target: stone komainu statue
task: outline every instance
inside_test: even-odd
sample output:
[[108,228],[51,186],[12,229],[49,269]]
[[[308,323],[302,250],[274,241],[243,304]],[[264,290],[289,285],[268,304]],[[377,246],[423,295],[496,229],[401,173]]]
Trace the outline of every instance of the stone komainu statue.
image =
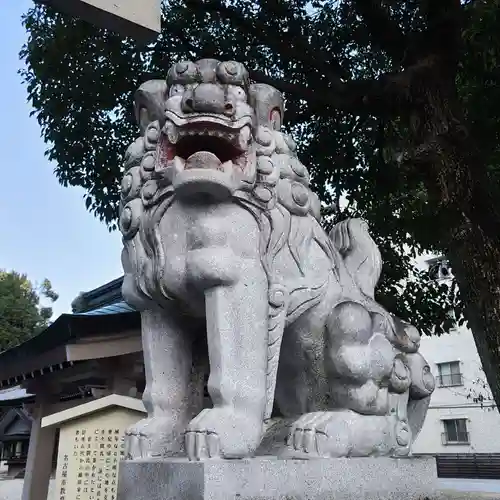
[[[373,298],[381,267],[381,256],[363,221],[352,219],[341,222],[327,235],[320,225],[320,202],[310,188],[308,171],[298,158],[293,140],[281,131],[284,98],[269,85],[251,83],[243,64],[206,59],[195,62],[180,62],[170,69],[166,80],[146,81],[136,93],[135,110],[142,134],[126,151],[119,227],[123,234],[124,298],[141,311],[146,384],[144,402],[149,416],[127,431],[129,458],[186,455],[191,459],[234,458],[267,453],[286,457],[405,456],[422,425],[435,383],[428,366],[418,351],[420,335],[415,328],[390,315]],[[203,388],[206,373],[211,404],[203,406]]]

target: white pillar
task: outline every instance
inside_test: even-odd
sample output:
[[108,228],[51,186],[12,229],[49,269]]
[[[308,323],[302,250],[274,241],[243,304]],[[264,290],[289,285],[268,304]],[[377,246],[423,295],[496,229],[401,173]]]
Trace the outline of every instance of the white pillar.
[[161,0],[51,0],[51,4],[62,11],[66,12],[90,22],[97,26],[115,31],[124,36],[129,36],[148,42],[157,37],[161,29]]
[[33,421],[31,430],[28,454],[22,494],[22,500],[47,500],[48,488],[53,465],[52,461],[53,457],[55,443],[56,427],[41,428],[41,419],[48,414],[49,404],[48,398],[44,395],[37,395],[33,416]]

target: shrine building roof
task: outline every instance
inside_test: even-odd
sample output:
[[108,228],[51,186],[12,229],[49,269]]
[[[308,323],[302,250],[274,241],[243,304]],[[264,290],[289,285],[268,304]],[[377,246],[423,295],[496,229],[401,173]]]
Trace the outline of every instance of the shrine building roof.
[[[44,375],[64,370],[77,364],[88,360],[115,356],[140,351],[140,314],[124,302],[121,295],[122,277],[95,289],[82,294],[73,302],[73,314],[63,314],[39,334],[18,345],[0,353],[0,390],[26,384],[26,382]],[[30,395],[18,393],[21,399],[29,398]],[[0,391],[0,406],[2,403],[2,391]]]
[[12,440],[16,440],[23,437],[29,438],[33,419],[27,411],[21,408],[12,408],[4,414],[0,420],[0,442],[3,442]]

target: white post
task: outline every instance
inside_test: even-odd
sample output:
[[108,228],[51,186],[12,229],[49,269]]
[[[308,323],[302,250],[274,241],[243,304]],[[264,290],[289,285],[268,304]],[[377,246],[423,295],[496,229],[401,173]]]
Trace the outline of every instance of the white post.
[[140,41],[149,42],[157,37],[161,29],[161,0],[49,0],[49,4],[62,11],[69,13],[100,27],[112,30],[123,36],[130,36]]
[[50,478],[52,470],[52,462],[55,443],[56,427],[41,428],[41,419],[48,413],[50,403],[46,394],[37,394],[30,437],[29,447],[22,493],[22,500],[47,500],[48,491]]

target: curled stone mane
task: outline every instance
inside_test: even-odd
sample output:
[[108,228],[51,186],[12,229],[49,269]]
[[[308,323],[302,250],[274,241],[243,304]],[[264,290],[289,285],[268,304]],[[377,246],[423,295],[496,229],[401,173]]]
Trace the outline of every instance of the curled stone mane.
[[262,232],[262,242],[261,253],[264,265],[269,276],[272,274],[273,260],[282,248],[287,245],[294,256],[299,269],[301,268],[302,248],[307,245],[312,237],[331,256],[334,252],[330,241],[319,226],[320,218],[320,204],[319,199],[309,186],[309,173],[296,154],[296,145],[290,136],[279,131],[271,130],[265,127],[258,127],[255,139],[257,150],[257,178],[254,188],[250,193],[244,192],[237,193],[236,200],[251,212],[257,220]]

